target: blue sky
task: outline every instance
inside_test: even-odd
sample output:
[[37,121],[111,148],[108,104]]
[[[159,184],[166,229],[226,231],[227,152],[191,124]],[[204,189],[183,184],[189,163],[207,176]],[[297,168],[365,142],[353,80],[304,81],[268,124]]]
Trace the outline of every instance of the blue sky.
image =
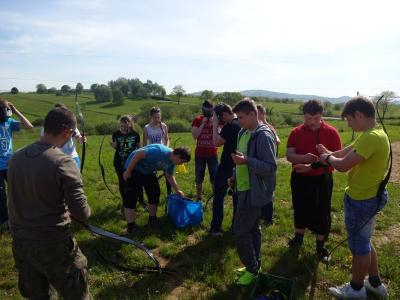
[[53,86],[59,88],[64,84],[74,85],[81,81],[87,88],[93,83],[106,83],[110,80],[122,77],[156,81],[170,91],[174,85],[181,84],[188,93],[208,89],[216,91],[238,91],[246,89],[263,89],[281,92],[330,96],[354,95],[358,91],[365,95],[374,95],[384,90],[392,90],[400,94],[400,21],[396,1],[310,1],[224,0],[182,1],[176,0],[120,1],[98,0],[84,1],[48,0],[34,1],[2,0],[0,14],[0,91],[9,91],[13,85],[24,91],[34,90],[37,83],[44,83],[48,88]]

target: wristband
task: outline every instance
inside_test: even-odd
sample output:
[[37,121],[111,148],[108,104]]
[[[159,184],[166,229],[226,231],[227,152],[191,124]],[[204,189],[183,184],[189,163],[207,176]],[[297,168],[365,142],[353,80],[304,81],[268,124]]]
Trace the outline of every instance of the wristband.
[[330,154],[326,157],[325,162],[326,162],[328,166],[332,166],[331,165],[328,160],[329,160],[329,159],[331,156],[331,154]]

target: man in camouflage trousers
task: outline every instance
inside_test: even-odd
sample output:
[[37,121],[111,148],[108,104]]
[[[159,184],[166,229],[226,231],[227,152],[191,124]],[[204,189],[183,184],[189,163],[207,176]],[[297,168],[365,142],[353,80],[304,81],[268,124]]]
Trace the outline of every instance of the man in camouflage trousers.
[[44,122],[44,135],[36,142],[16,152],[9,163],[8,175],[9,181],[9,199],[8,203],[15,263],[19,273],[19,289],[22,296],[31,299],[50,299],[52,287],[65,299],[91,299],[88,286],[87,265],[87,260],[79,248],[70,229],[71,217],[82,221],[90,217],[90,209],[82,188],[82,180],[74,161],[70,156],[64,154],[60,149],[74,134],[76,126],[76,119],[72,112],[64,108],[54,108],[47,115]]

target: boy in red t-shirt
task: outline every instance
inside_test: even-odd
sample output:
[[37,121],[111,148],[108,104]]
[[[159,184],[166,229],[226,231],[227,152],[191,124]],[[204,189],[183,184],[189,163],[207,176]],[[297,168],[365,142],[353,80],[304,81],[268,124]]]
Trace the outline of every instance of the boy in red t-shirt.
[[322,121],[323,103],[318,100],[309,100],[303,105],[304,123],[291,131],[288,139],[286,156],[288,161],[293,164],[293,171],[291,175],[291,180],[292,200],[294,212],[295,237],[289,241],[289,247],[298,247],[302,246],[305,229],[308,228],[316,234],[316,248],[319,259],[327,259],[329,255],[328,250],[324,247],[324,243],[329,234],[331,226],[331,200],[333,183],[332,174],[333,168],[318,162],[319,153],[316,145],[322,145],[331,151],[335,151],[341,149],[341,140],[337,130],[333,127]]
[[213,141],[213,132],[212,115],[213,107],[212,103],[207,100],[205,100],[202,106],[203,115],[196,116],[192,123],[192,137],[197,140],[197,143],[195,151],[195,170],[196,196],[199,201],[202,197],[202,184],[204,179],[206,164],[208,167],[211,184],[212,182],[213,184],[218,164],[217,146],[216,148]]

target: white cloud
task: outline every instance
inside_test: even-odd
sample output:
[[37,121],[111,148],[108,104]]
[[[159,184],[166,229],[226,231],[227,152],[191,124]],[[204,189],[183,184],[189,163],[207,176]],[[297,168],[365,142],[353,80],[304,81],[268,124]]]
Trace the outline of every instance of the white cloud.
[[[107,1],[103,0],[89,1],[55,1],[56,9],[44,11],[40,16],[27,10],[19,13],[5,9],[0,14],[3,21],[1,32],[3,53],[15,54],[8,64],[21,58],[17,56],[31,54],[24,60],[29,63],[19,70],[20,74],[28,71],[30,58],[34,62],[36,57],[42,55],[50,61],[47,72],[51,79],[57,70],[67,71],[75,61],[86,68],[84,72],[88,79],[95,81],[115,74],[159,78],[160,84],[172,84],[181,80],[196,90],[213,86],[218,90],[228,87],[303,90],[308,92],[329,90],[332,94],[340,95],[357,86],[378,88],[382,86],[397,89],[399,67],[400,25],[395,1],[346,1],[340,0],[333,2],[311,0],[299,1],[228,0],[218,1]],[[42,74],[46,77],[46,70],[41,70]],[[60,79],[67,75],[59,73]],[[71,54],[75,59],[67,59]],[[0,66],[7,67],[4,61]]]

